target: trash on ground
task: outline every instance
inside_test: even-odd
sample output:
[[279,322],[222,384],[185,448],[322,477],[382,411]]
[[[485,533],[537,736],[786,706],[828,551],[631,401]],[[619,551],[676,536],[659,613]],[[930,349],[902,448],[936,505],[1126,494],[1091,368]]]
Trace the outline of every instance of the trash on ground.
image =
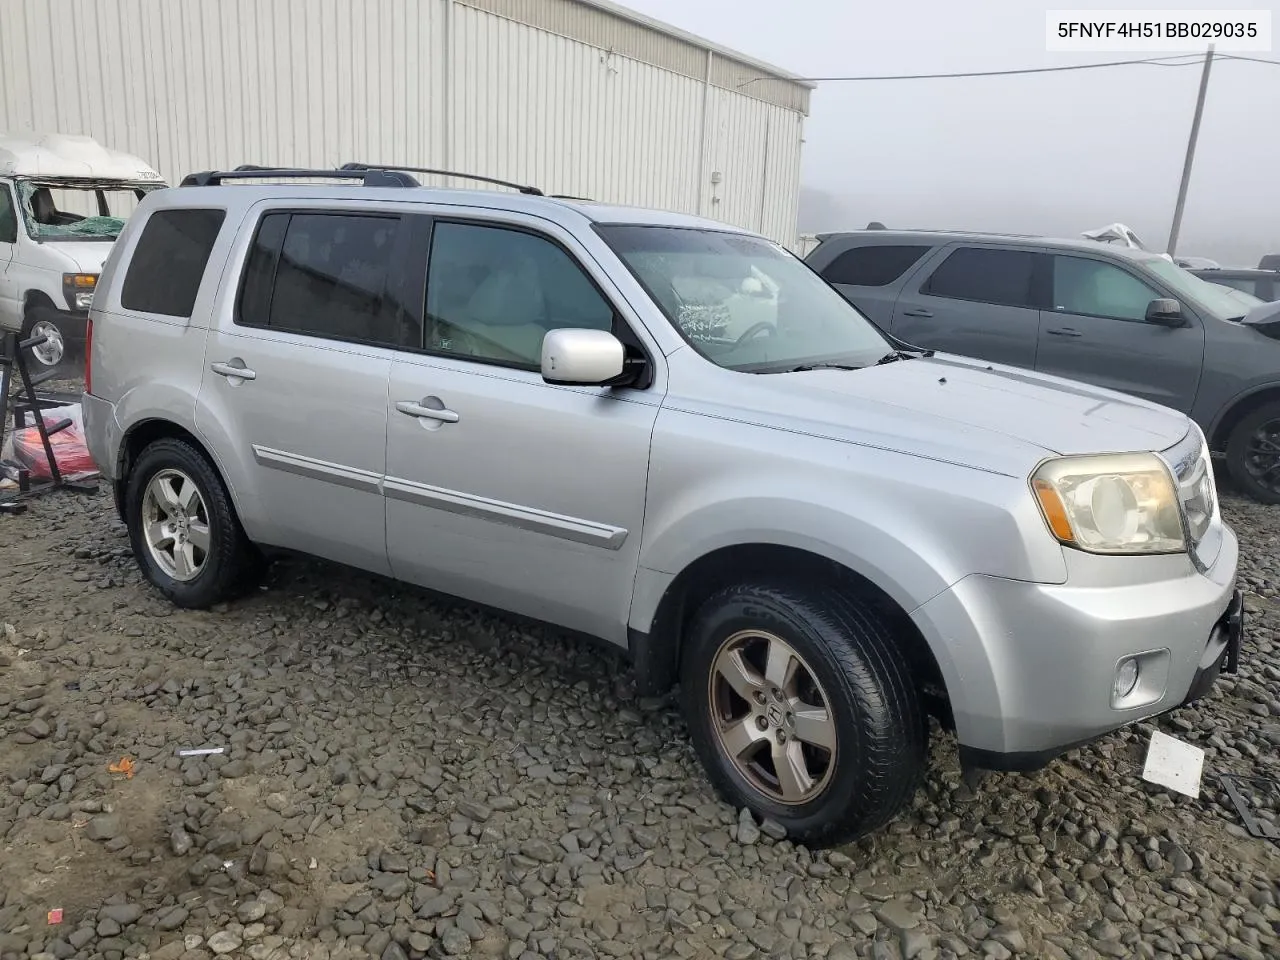
[[[63,419],[71,419],[71,425],[48,437],[58,469],[64,477],[93,474],[97,469],[87,448],[78,403],[40,411],[47,427],[51,428]],[[13,431],[14,458],[27,468],[32,479],[50,479],[51,473],[38,428],[34,425]]]
[[1142,775],[1144,779],[1194,798],[1200,796],[1200,784],[1205,753],[1202,749],[1159,731],[1153,731]]
[[181,757],[212,755],[219,755],[225,752],[226,747],[212,747],[210,748],[193,748],[179,749],[176,754]]
[[56,925],[62,923],[63,917],[63,908],[55,908],[48,911],[47,915],[48,925]]
[[1248,832],[1255,837],[1280,841],[1280,780],[1268,777],[1252,777],[1225,773],[1220,778],[1227,793]]
[[109,764],[108,771],[113,774],[121,774],[127,779],[132,779],[136,771],[136,764],[132,759],[126,756],[121,758],[119,762]]

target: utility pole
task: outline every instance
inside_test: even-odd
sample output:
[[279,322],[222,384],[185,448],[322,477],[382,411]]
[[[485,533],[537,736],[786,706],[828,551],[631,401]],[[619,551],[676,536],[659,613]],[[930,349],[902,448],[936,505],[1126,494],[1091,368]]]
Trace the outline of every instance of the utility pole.
[[1184,165],[1168,243],[1167,252],[1170,256],[1174,256],[1180,230],[1203,110],[1215,45],[1210,44],[1205,56],[1195,109],[1184,161]]

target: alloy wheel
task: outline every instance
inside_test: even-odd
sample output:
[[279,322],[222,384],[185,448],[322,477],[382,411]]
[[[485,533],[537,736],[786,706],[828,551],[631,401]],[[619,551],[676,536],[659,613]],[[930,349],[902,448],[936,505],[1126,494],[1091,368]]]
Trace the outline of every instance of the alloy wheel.
[[211,538],[207,507],[195,482],[183,472],[175,469],[166,469],[157,472],[147,485],[142,502],[143,535],[150,556],[166,575],[177,581],[190,581],[200,574],[208,558]]

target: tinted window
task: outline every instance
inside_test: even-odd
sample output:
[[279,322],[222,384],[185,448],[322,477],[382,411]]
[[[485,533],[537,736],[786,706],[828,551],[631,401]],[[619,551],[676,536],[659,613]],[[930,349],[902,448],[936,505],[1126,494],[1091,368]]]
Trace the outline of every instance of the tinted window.
[[156,211],[148,219],[133,253],[121,290],[121,305],[127,310],[186,318],[190,317],[210,254],[225,216],[225,211],[212,209],[176,209]]
[[1161,296],[1151,287],[1126,271],[1110,263],[1074,257],[1056,256],[1054,260],[1053,309],[1060,312],[1130,320],[1144,320],[1149,302]]
[[426,300],[425,347],[431,350],[521,367],[540,367],[542,339],[547,330],[560,327],[612,330],[615,312],[573,260],[556,244],[535,235],[505,228],[455,223],[436,223],[432,242]]
[[271,214],[263,218],[249,256],[241,299],[239,321],[245,323],[336,339],[360,341],[393,346],[399,344],[397,308],[386,292],[401,222],[398,216],[375,216],[322,213]]
[[1223,285],[1232,287],[1236,289],[1252,295],[1258,295],[1257,288],[1259,283],[1253,279],[1247,278],[1236,278],[1230,277],[1216,278],[1211,277],[1204,278]]
[[1034,307],[1033,276],[1037,255],[1029,252],[983,248],[959,248],[951,253],[934,272],[926,283],[922,292],[934,296],[1012,306]]
[[894,282],[932,248],[924,246],[888,245],[878,246],[855,247],[837,256],[822,272],[822,276],[831,283],[868,286],[883,286]]
[[12,196],[7,186],[0,184],[0,242],[13,243],[17,240],[17,225],[16,212],[13,205]]

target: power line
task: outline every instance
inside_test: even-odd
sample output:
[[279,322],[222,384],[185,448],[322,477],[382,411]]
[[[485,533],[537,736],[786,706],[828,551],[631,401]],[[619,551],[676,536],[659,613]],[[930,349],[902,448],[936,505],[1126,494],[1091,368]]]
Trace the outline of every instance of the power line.
[[[1202,54],[1188,54],[1181,55],[1035,68],[926,74],[813,77],[795,78],[805,82],[846,82],[968,78],[1023,75],[1108,68],[1136,65],[1147,65],[1167,67],[1193,66],[1202,63]],[[1239,60],[1280,66],[1280,60],[1229,54],[1214,54],[1217,60]],[[740,88],[748,84],[771,78],[755,77],[736,85]]]

